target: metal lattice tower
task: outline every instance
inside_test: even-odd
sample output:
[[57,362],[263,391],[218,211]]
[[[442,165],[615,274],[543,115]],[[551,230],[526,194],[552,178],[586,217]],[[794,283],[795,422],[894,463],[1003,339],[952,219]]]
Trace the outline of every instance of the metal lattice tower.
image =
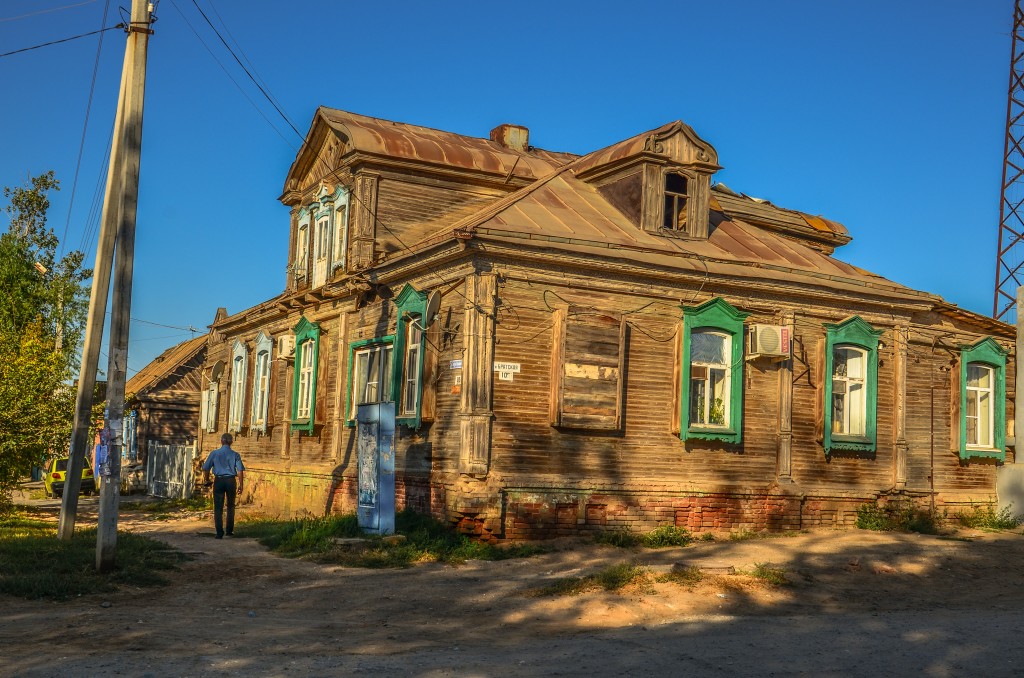
[[993,317],[1014,324],[1017,315],[1016,300],[1017,288],[1024,283],[1024,200],[1024,12],[1021,5],[1023,0],[1016,0],[1014,10],[1003,170],[1002,175],[995,288],[993,310]]

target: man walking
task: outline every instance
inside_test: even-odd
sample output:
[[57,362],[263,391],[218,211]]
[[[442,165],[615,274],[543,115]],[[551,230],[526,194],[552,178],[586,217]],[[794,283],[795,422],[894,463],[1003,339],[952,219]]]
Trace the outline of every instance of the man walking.
[[[210,454],[202,466],[207,484],[212,470],[214,477],[213,486],[214,508],[214,516],[217,539],[221,539],[224,535],[233,536],[235,502],[237,493],[241,493],[243,489],[244,469],[240,455],[231,448],[232,436],[226,433],[221,436],[222,446]],[[227,501],[227,519],[225,532],[222,514],[226,495]]]

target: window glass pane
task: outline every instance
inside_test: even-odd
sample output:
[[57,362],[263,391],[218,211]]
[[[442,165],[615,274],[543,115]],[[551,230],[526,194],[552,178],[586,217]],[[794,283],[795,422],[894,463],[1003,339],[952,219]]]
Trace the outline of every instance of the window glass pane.
[[991,388],[991,369],[981,364],[972,363],[968,365],[968,386],[978,388]]
[[382,370],[382,374],[384,381],[382,389],[382,402],[393,402],[393,395],[391,391],[392,373],[392,362],[393,346],[389,344],[383,347]]
[[837,434],[842,434],[846,433],[846,392],[840,393],[833,392],[832,405],[832,433]]
[[727,373],[725,369],[710,369],[709,374],[709,390],[711,397],[708,403],[708,423],[714,425],[727,425],[728,390]]
[[690,400],[690,417],[689,419],[691,424],[706,424],[706,379],[691,379]]
[[991,413],[991,394],[987,391],[983,391],[979,394],[978,411],[978,444],[983,446],[992,447],[991,432],[991,424],[992,420]]
[[691,337],[690,356],[691,362],[721,365],[727,364],[727,336],[706,332],[692,332]]
[[353,417],[355,413],[355,406],[366,402],[365,398],[366,384],[368,376],[369,364],[369,351],[362,350],[355,353],[353,372],[354,379],[353,398]]
[[866,394],[863,383],[850,383],[847,397],[849,408],[849,418],[847,428],[849,435],[866,435]]
[[665,190],[668,192],[685,195],[687,192],[687,181],[685,176],[678,174],[671,173],[666,175],[665,182]]

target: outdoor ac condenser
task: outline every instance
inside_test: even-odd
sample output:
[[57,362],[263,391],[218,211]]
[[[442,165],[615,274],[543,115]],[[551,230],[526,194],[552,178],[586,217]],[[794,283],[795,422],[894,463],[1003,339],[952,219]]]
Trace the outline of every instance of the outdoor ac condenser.
[[295,337],[292,335],[284,335],[277,338],[277,351],[278,357],[284,358],[293,356],[295,351]]
[[789,357],[791,353],[791,329],[787,326],[782,326],[762,324],[753,324],[749,330],[749,344],[748,357],[768,356],[777,357]]

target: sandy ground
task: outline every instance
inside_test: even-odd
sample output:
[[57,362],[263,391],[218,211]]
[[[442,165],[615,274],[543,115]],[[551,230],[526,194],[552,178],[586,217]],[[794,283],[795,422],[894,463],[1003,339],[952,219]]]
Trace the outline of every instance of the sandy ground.
[[[126,511],[120,526],[164,541],[191,555],[166,587],[84,596],[65,602],[29,601],[0,595],[0,674],[7,676],[327,676],[361,674],[408,676],[734,676],[1023,675],[1024,535],[961,531],[954,538],[855,531],[822,531],[781,538],[697,543],[685,548],[625,550],[579,543],[560,544],[559,551],[524,560],[470,563],[455,567],[430,563],[403,570],[350,569],[276,557],[251,539],[214,540],[211,520],[193,516],[166,522]],[[527,592],[561,577],[590,573],[606,565],[632,560],[662,572],[676,563],[747,570],[762,562],[786,569],[790,585],[772,588],[744,576],[716,576],[693,588],[662,582],[617,593],[593,592],[571,597],[537,598]],[[82,498],[83,524],[87,524],[96,499]],[[32,502],[57,511],[59,502]]]

